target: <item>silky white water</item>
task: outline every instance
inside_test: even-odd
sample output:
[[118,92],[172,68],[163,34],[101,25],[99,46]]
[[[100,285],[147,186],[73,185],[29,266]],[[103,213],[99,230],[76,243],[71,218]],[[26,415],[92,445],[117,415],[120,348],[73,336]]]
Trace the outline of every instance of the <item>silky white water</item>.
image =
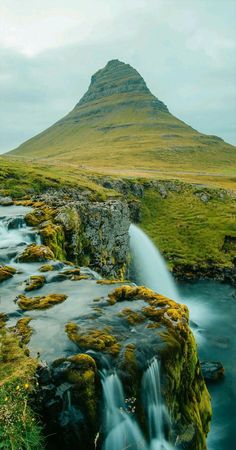
[[115,371],[111,373],[107,371],[102,371],[102,382],[104,402],[104,428],[106,437],[103,446],[103,450],[120,450],[124,449],[137,450],[172,450],[173,448],[167,441],[165,437],[165,428],[170,427],[170,420],[161,396],[160,369],[158,360],[154,357],[144,373],[141,385],[141,395],[143,403],[148,432],[148,440],[146,442],[138,422],[131,412],[127,410],[127,406],[121,381]]
[[142,385],[142,389],[143,401],[146,413],[146,418],[148,425],[149,438],[150,446],[150,450],[170,450],[174,448],[167,442],[165,436],[165,428],[170,428],[171,423],[169,417],[168,412],[163,402],[161,393],[160,370],[160,366],[157,358],[153,358],[145,372],[143,376]]
[[126,404],[122,385],[118,375],[114,372],[109,374],[105,370],[102,374],[102,382],[104,401],[104,428],[106,437],[103,446],[103,450],[120,450],[124,449],[137,450],[147,450],[146,444],[142,433],[137,423],[126,410]]
[[175,300],[179,300],[179,295],[173,279],[168,269],[164,259],[158,250],[147,235],[137,226],[131,223],[129,231],[130,239],[130,247],[132,258],[133,271],[135,272],[135,277],[138,284],[148,287],[159,293]]

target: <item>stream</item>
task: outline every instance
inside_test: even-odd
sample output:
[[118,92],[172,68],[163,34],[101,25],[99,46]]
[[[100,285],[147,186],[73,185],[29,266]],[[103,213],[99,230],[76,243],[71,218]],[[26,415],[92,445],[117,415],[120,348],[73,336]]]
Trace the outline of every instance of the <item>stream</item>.
[[[34,242],[41,243],[37,230],[27,226],[24,221],[24,216],[31,209],[20,206],[0,207],[0,264],[12,265],[18,271],[15,275],[1,284],[0,311],[8,315],[8,325],[14,325],[19,318],[30,315],[34,331],[29,346],[33,356],[39,353],[41,358],[48,363],[62,356],[69,356],[77,352],[75,344],[69,340],[63,329],[68,322],[79,324],[88,329],[104,326],[114,326],[124,341],[129,343],[128,329],[115,318],[122,308],[128,306],[135,311],[142,307],[142,301],[129,303],[123,302],[107,307],[105,300],[110,292],[121,284],[106,285],[98,284],[100,275],[85,267],[80,268],[84,279],[78,280],[68,279],[65,274],[69,267],[66,263],[56,261],[52,262],[54,270],[44,274],[47,282],[40,289],[34,291],[31,295],[64,294],[68,296],[66,301],[47,310],[33,310],[28,314],[21,310],[14,300],[17,295],[24,293],[27,279],[32,275],[43,275],[39,270],[43,263],[19,263],[17,257],[27,245]],[[183,282],[175,283],[167,269],[165,261],[147,235],[134,225],[130,226],[130,245],[132,257],[131,277],[133,282],[147,286],[164,295],[186,304],[190,311],[191,326],[199,347],[200,360],[221,361],[226,369],[223,381],[207,386],[212,396],[213,412],[212,428],[208,438],[208,450],[232,450],[236,441],[235,419],[236,415],[236,368],[234,358],[236,350],[236,304],[235,291],[232,286],[211,281]],[[142,380],[143,401],[148,427],[148,443],[144,439],[140,426],[126,410],[124,391],[117,372],[108,368],[102,368],[101,373],[105,414],[104,421],[105,436],[103,450],[119,450],[128,444],[130,449],[142,448],[146,450],[169,450],[173,447],[165,440],[163,423],[171,425],[168,414],[162,401],[160,390],[160,369],[158,360],[154,358],[148,362]],[[152,345],[150,332],[140,324],[133,335],[134,342],[143,342],[143,349]],[[70,392],[67,391],[68,405],[71,410]]]

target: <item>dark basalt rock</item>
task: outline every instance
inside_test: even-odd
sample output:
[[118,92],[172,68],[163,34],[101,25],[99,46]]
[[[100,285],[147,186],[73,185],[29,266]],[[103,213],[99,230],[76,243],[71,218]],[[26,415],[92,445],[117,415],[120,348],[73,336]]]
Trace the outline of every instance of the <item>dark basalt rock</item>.
[[224,368],[221,362],[214,362],[208,361],[206,362],[201,362],[201,368],[204,379],[209,382],[214,382],[220,380],[224,375]]

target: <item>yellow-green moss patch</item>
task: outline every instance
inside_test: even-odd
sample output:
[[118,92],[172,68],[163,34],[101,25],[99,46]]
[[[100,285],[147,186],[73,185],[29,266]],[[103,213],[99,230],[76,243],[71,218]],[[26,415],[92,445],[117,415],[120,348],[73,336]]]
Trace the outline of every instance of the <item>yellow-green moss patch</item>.
[[27,282],[25,289],[25,291],[30,291],[35,290],[41,288],[45,283],[46,279],[44,276],[36,275],[32,275],[34,276],[30,276],[29,280]]
[[85,332],[80,329],[75,323],[68,323],[65,328],[65,330],[70,340],[74,342],[79,345],[79,347],[86,349],[90,349],[98,351],[103,351],[112,354],[113,356],[117,356],[120,350],[120,345],[117,340],[116,337],[109,333],[111,328],[107,327],[102,330],[90,330]]
[[50,308],[55,305],[61,303],[67,299],[67,295],[59,294],[50,294],[46,296],[27,297],[24,295],[20,294],[18,297],[17,302],[18,305],[21,309],[26,310],[42,309],[46,309]]
[[65,236],[62,225],[55,224],[50,221],[46,221],[48,222],[42,224],[40,228],[40,235],[42,239],[43,244],[50,248],[54,255],[56,259],[61,260],[65,260],[66,258],[65,245]]
[[31,244],[26,247],[26,249],[18,256],[18,260],[21,262],[41,262],[54,259],[54,255],[52,251],[49,247],[43,245]]
[[3,281],[8,279],[12,277],[16,273],[16,269],[12,267],[8,266],[0,266],[0,284]]
[[54,266],[50,264],[44,264],[46,265],[42,265],[39,269],[40,272],[46,272],[55,270]]

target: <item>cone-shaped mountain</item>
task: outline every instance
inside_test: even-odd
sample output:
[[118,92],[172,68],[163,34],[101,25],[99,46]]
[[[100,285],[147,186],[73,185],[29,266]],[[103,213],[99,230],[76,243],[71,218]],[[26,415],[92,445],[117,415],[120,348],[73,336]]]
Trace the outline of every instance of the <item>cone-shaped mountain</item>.
[[45,131],[27,141],[11,152],[11,154],[29,158],[50,158],[63,160],[74,163],[85,163],[92,167],[106,166],[115,167],[122,167],[123,163],[126,167],[145,168],[167,168],[175,167],[187,169],[193,166],[198,169],[204,167],[218,168],[222,165],[230,165],[235,158],[235,147],[225,143],[222,139],[212,136],[201,134],[172,115],[164,103],[158,99],[151,93],[142,77],[133,67],[118,60],[110,60],[107,65],[92,76],[88,90],[70,113]]

